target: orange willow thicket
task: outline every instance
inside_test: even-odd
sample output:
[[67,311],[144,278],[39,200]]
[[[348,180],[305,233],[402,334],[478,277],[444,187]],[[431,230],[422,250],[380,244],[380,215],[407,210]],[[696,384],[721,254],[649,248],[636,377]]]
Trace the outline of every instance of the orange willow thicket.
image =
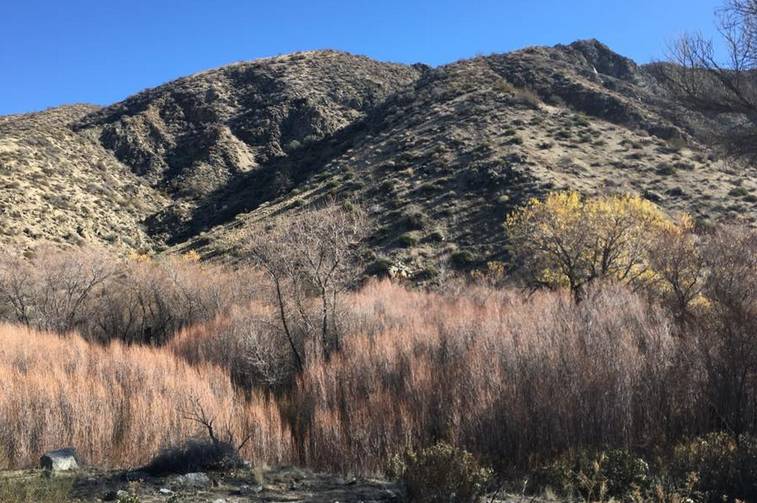
[[[319,469],[369,473],[381,472],[388,458],[408,446],[419,447],[443,439],[464,448],[497,467],[526,467],[565,451],[595,447],[654,448],[713,428],[707,399],[708,379],[693,341],[675,334],[668,317],[620,285],[588,290],[584,300],[577,305],[568,292],[538,292],[529,297],[517,291],[471,286],[442,294],[407,290],[393,283],[374,283],[348,296],[340,324],[343,335],[342,350],[326,360],[314,353],[292,387],[267,401],[254,395],[242,406],[228,376],[241,362],[240,348],[255,348],[277,333],[270,324],[249,322],[267,313],[264,307],[252,304],[247,315],[226,316],[184,332],[171,347],[159,348],[90,345],[77,336],[60,337],[7,326],[0,328],[0,458],[4,466],[29,466],[43,450],[68,445],[76,446],[88,461],[102,465],[136,465],[147,460],[159,447],[199,432],[179,411],[191,397],[197,397],[211,414],[229,418],[238,430],[247,421],[257,429],[245,456],[262,461],[296,463]],[[281,359],[265,348],[246,356]]]
[[230,424],[239,434],[245,421],[253,425],[255,434],[245,453],[250,458],[274,463],[289,460],[289,432],[281,423],[275,406],[259,398],[245,404],[236,394],[225,371],[217,367],[202,365],[193,367],[165,350],[135,346],[127,347],[117,343],[101,346],[88,343],[76,335],[61,336],[38,332],[16,326],[0,325],[0,468],[34,466],[44,450],[68,446],[75,446],[86,462],[101,466],[137,466],[145,462],[160,448],[201,432],[197,426],[183,417],[193,401],[197,401],[221,424]]
[[472,288],[453,298],[429,293],[408,291],[388,283],[374,284],[351,298],[352,319],[341,355],[309,367],[299,381],[293,400],[300,427],[294,431],[301,461],[321,469],[380,471],[389,457],[409,445],[428,445],[442,438],[461,446],[499,466],[523,465],[571,449],[605,445],[641,448],[668,441],[671,435],[681,434],[680,424],[696,429],[700,416],[689,387],[696,387],[697,375],[681,375],[684,371],[677,363],[677,344],[666,318],[648,307],[641,299],[619,287],[594,293],[577,307],[567,293],[541,292],[528,299],[516,292]]

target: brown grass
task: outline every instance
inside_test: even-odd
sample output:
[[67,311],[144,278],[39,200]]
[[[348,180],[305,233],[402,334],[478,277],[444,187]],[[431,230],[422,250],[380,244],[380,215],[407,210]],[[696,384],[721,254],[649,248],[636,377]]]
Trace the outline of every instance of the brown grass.
[[163,350],[137,346],[127,347],[117,342],[103,347],[89,343],[75,335],[61,336],[0,324],[0,381],[3,385],[0,395],[0,468],[33,466],[44,450],[74,445],[86,462],[102,466],[135,466],[146,462],[159,448],[176,443],[187,437],[201,433],[196,424],[184,419],[184,412],[195,399],[211,414],[235,430],[243,429],[246,420],[255,426],[255,435],[246,454],[256,459],[259,452],[272,456],[269,460],[273,462],[288,457],[287,429],[278,419],[278,414],[273,404],[254,397],[245,404],[239,399],[226,372],[217,367],[206,365],[192,366]]

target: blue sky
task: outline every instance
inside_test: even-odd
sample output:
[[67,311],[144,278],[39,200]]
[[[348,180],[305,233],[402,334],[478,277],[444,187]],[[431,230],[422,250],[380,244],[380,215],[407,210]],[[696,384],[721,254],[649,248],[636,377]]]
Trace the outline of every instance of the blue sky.
[[721,0],[277,0],[271,1],[241,0],[1,0],[0,5],[0,115],[38,110],[66,103],[108,104],[141,90],[190,73],[236,61],[310,49],[333,48],[366,55],[382,60],[437,65],[480,54],[503,52],[531,45],[565,43],[584,38],[598,38],[616,51],[642,62],[664,57],[668,43],[687,30],[713,34],[713,13]]

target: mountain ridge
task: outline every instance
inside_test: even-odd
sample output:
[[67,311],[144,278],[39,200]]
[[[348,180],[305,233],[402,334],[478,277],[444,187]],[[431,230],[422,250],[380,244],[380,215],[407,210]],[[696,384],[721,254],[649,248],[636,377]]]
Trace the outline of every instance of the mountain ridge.
[[[373,225],[365,246],[365,260],[391,262],[425,278],[447,267],[466,267],[504,258],[502,220],[518,203],[551,190],[577,190],[584,193],[629,192],[644,195],[670,212],[687,211],[702,220],[741,218],[754,223],[757,212],[755,178],[738,176],[741,169],[722,159],[707,145],[707,131],[718,125],[713,120],[682,109],[669,100],[649,65],[638,65],[593,39],[552,47],[531,47],[508,53],[477,57],[435,67],[380,62],[340,51],[318,50],[231,64],[180,78],[105,107],[77,106],[30,114],[0,117],[0,226],[2,243],[28,247],[43,239],[69,245],[96,242],[138,251],[196,250],[204,257],[238,258],[244,228],[277,213],[296,212],[327,197],[350,198],[367,206]],[[53,186],[51,192],[70,197],[65,203],[38,193],[40,179]]]

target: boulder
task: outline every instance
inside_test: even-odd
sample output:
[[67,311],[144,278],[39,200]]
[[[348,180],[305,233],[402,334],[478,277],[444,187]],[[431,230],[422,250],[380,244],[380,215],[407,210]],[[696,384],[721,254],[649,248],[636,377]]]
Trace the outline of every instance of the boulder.
[[74,448],[63,448],[46,452],[40,459],[40,464],[41,468],[51,471],[64,471],[75,470],[79,468],[76,452]]
[[196,473],[189,473],[177,476],[173,481],[176,486],[188,488],[201,488],[210,486],[212,482],[211,481],[207,474],[200,472]]

